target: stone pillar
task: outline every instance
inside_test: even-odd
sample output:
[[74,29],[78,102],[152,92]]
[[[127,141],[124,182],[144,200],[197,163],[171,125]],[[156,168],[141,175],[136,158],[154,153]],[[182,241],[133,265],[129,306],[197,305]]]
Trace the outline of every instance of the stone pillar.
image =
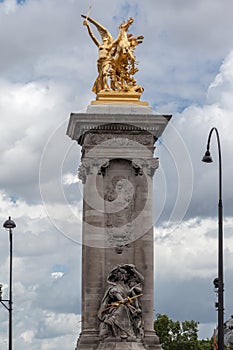
[[[77,350],[112,349],[161,349],[158,338],[153,330],[154,314],[154,302],[153,223],[153,176],[159,164],[158,159],[153,157],[155,143],[162,134],[171,116],[167,115],[154,115],[150,107],[119,105],[100,105],[96,106],[89,106],[86,113],[71,114],[67,132],[68,136],[77,141],[82,148],[82,157],[79,169],[79,177],[82,181],[84,188],[83,211],[82,246],[82,330],[77,345]],[[108,287],[107,276],[118,264],[133,264],[144,277],[143,295],[140,299],[144,323],[144,335],[142,339],[121,341],[122,339],[108,339],[102,342],[99,337],[99,322],[97,316],[104,293]]]

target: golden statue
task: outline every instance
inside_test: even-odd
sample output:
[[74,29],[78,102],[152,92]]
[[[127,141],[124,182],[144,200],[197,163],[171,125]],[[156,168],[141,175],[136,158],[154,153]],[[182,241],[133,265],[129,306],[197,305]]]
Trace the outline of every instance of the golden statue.
[[[128,30],[130,26],[134,21],[134,20],[131,16],[127,21],[120,24],[118,36],[115,40],[107,29],[96,21],[88,16],[81,15],[84,19],[83,25],[85,25],[91,38],[98,48],[99,54],[97,61],[98,75],[93,86],[92,91],[97,94],[97,100],[101,100],[106,102],[113,101],[111,100],[122,102],[123,100],[127,102],[125,98],[127,98],[129,103],[131,100],[138,101],[144,88],[137,84],[133,76],[138,71],[136,59],[134,52],[136,46],[142,42],[143,36],[134,37],[132,34],[128,34]],[[91,28],[89,22],[96,27],[101,37],[102,43],[97,39],[93,33]]]

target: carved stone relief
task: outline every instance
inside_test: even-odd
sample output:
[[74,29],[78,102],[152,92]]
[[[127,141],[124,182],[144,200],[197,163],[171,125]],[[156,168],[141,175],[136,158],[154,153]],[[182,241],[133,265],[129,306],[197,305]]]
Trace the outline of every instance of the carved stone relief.
[[148,175],[152,177],[154,175],[155,171],[158,167],[159,166],[159,162],[158,158],[144,159],[138,159],[138,158],[132,160],[132,164],[135,170],[135,175],[141,175],[145,172]]
[[[81,163],[78,169],[78,178],[85,184],[87,175],[95,173],[94,172],[94,168],[96,168],[96,173],[99,175],[105,175],[106,168],[109,166],[109,161],[111,160],[104,158],[105,159],[97,158],[84,158]],[[159,165],[159,161],[158,158],[153,158],[149,159],[132,159],[132,165],[134,169],[136,177],[138,175],[143,175],[144,171],[148,176],[153,176],[155,172]]]
[[107,339],[114,339],[131,340],[142,339],[144,336],[144,322],[142,313],[141,302],[143,284],[144,278],[137,270],[133,264],[122,264],[115,267],[110,273],[107,278],[108,286],[102,299],[98,314],[98,318],[100,323],[99,328],[99,334],[100,338],[103,342]]
[[106,187],[105,196],[106,227],[107,234],[107,238],[109,246],[120,247],[124,246],[129,245],[133,238],[132,235],[132,214],[134,207],[134,187],[131,182],[129,178],[124,178],[124,175],[117,175],[112,177]]
[[147,147],[153,147],[155,140],[153,135],[149,133],[143,134],[137,133],[139,134],[135,133],[134,134],[130,133],[123,134],[122,132],[118,134],[116,133],[93,133],[89,132],[85,137],[84,146],[90,148],[105,142],[112,146],[116,145],[117,146],[121,145],[122,146],[134,146],[136,142],[141,144]]
[[109,163],[109,160],[105,158],[84,158],[81,163],[78,169],[78,177],[84,184],[86,181],[86,179],[89,174],[93,174],[95,173],[99,175],[104,175],[106,167],[108,167]]
[[[86,211],[89,216],[85,217],[85,221],[92,226],[103,227],[105,239],[104,239],[106,247],[114,247],[117,253],[122,253],[124,247],[130,247],[132,243],[138,238],[140,234],[137,223],[144,208],[148,200],[148,193],[151,180],[155,170],[158,166],[158,160],[153,158],[147,159],[136,158],[132,160],[122,159],[117,158],[110,160],[106,158],[84,158],[79,168],[79,178],[85,183],[88,176],[92,176],[88,185],[92,192],[92,198],[86,205]],[[101,211],[96,209],[101,207]]]

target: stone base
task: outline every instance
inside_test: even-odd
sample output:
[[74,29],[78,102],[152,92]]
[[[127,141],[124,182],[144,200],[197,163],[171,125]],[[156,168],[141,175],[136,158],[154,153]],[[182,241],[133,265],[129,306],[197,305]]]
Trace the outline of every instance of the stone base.
[[145,334],[145,336],[143,340],[144,345],[147,350],[162,350],[162,345],[161,347],[159,339],[158,337],[154,331],[146,331]]
[[151,106],[140,105],[136,105],[132,103],[124,104],[111,104],[105,103],[107,104],[92,104],[88,105],[86,110],[86,114],[106,114],[110,115],[121,114],[128,114],[126,115],[133,114],[138,114],[149,115],[153,114],[153,111]]
[[113,91],[104,91],[98,93],[95,101],[91,101],[91,104],[132,104],[132,103],[137,105],[148,106],[148,102],[144,101],[140,101],[141,93],[132,91],[125,92]]
[[75,350],[162,350],[159,340],[158,336],[156,335],[154,331],[149,332],[147,331],[143,340],[130,339],[124,340],[120,338],[108,338],[101,342],[97,331],[86,331],[81,333],[76,346]]
[[105,341],[104,342],[100,342],[99,347],[98,345],[97,350],[146,350],[146,348],[143,344],[142,341],[138,341],[132,340],[132,341],[119,339],[113,338],[108,338],[110,339],[105,339]]
[[96,331],[83,331],[85,332],[81,333],[78,339],[77,344],[75,350],[96,350],[99,343],[99,339],[98,332]]

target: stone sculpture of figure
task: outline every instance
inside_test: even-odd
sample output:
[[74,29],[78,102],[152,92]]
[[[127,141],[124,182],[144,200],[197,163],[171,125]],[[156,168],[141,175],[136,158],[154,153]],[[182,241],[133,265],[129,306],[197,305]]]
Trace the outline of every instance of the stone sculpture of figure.
[[134,265],[128,264],[123,264],[115,267],[109,275],[107,281],[110,285],[107,289],[101,303],[100,309],[98,313],[98,317],[100,322],[100,330],[99,335],[102,340],[106,338],[132,339],[143,338],[144,334],[143,329],[143,323],[142,312],[140,302],[140,298],[142,295],[142,286],[144,278],[136,269]]
[[[119,27],[119,33],[115,41],[107,29],[96,21],[88,16],[81,15],[85,19],[83,23],[87,28],[90,36],[99,49],[99,56],[97,60],[98,76],[94,84],[92,91],[96,93],[110,90],[119,91],[125,91],[142,92],[143,88],[137,84],[133,76],[138,70],[135,66],[136,64],[136,59],[134,53],[135,47],[142,42],[144,36],[133,37],[132,34],[128,34],[128,28],[134,21],[131,16],[127,21],[122,23]],[[92,23],[97,29],[102,39],[102,43],[97,40],[92,31],[88,22]]]

